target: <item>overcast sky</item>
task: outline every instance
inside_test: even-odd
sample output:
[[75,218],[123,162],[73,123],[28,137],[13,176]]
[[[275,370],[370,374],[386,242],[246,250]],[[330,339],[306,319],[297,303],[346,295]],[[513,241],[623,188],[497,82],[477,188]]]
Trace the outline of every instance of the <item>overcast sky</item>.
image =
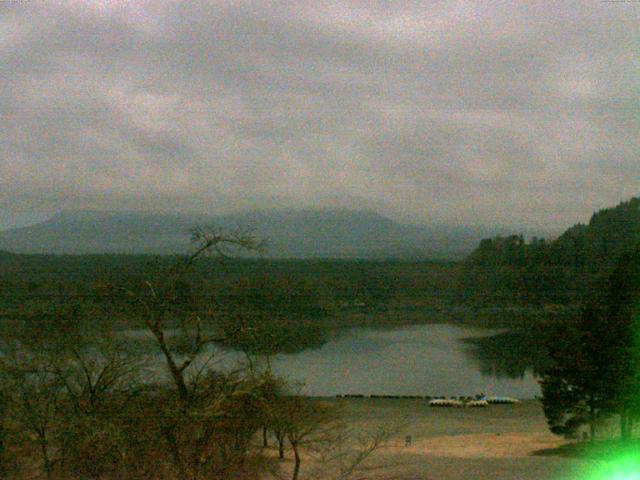
[[77,208],[223,211],[278,206],[346,206],[374,209],[404,222],[485,225],[530,225],[553,229],[588,220],[591,212],[640,193],[640,1],[577,1],[345,1],[298,0],[294,2],[102,1],[18,1],[0,2],[0,227],[25,223],[62,209]]

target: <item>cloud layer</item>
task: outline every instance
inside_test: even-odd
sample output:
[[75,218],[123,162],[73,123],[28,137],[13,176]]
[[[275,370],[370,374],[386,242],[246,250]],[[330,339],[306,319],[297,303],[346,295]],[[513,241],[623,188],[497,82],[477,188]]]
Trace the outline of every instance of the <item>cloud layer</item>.
[[366,1],[191,1],[11,2],[0,4],[0,114],[4,120],[0,138],[0,202],[5,211],[21,215],[70,208],[142,208],[216,211],[251,207],[346,205],[374,208],[402,220],[421,223],[532,225],[554,228],[586,220],[592,211],[640,193],[640,128],[638,3],[630,2]]

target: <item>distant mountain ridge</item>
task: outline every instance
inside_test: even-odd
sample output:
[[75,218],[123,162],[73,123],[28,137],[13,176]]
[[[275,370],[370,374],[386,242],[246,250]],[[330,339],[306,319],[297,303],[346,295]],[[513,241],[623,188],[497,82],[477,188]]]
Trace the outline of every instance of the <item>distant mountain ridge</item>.
[[86,210],[61,212],[43,222],[30,226],[0,232],[0,249],[18,253],[86,254],[91,253],[146,253],[161,254],[184,253],[190,248],[190,230],[196,225],[215,225],[224,229],[252,227],[258,237],[267,239],[269,246],[267,256],[279,258],[422,258],[459,259],[469,253],[481,238],[487,235],[487,230],[436,226],[432,227],[403,225],[375,212],[343,209],[283,210],[253,211],[221,215]]

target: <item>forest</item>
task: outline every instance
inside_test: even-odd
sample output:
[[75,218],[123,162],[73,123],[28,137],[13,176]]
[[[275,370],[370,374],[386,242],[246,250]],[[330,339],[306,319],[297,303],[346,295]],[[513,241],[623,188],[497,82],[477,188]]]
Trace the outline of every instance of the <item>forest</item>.
[[460,277],[461,287],[465,300],[476,303],[489,305],[514,303],[538,305],[551,304],[580,304],[585,296],[604,287],[617,262],[624,254],[632,251],[640,241],[640,198],[633,198],[612,208],[604,209],[593,214],[588,224],[578,224],[568,229],[556,239],[550,240],[534,238],[527,242],[520,234],[483,240],[466,260]]
[[[516,303],[541,306],[564,305],[568,314],[552,320],[548,319],[521,330],[524,336],[538,340],[522,343],[522,335],[503,334],[505,342],[524,355],[534,346],[533,365],[539,373],[544,410],[551,431],[574,439],[580,432],[592,441],[599,437],[598,430],[614,417],[619,419],[619,436],[627,444],[635,438],[634,425],[640,416],[640,362],[639,353],[640,311],[640,198],[634,198],[615,207],[595,212],[587,225],[576,225],[551,242],[533,238],[530,242],[517,235],[484,240],[466,261],[461,274],[461,287],[465,300],[481,304],[503,305]],[[482,344],[481,348],[498,350],[495,338]],[[587,424],[588,432],[580,430]]]
[[[238,250],[260,251],[261,241],[248,235],[227,235],[209,227],[194,230],[193,254],[185,256],[124,255],[24,255],[0,251],[0,319],[2,323],[0,370],[0,469],[16,478],[28,478],[38,471],[48,477],[154,478],[160,470],[168,478],[255,478],[274,465],[253,439],[262,434],[262,445],[275,440],[281,457],[289,447],[295,458],[293,478],[298,478],[302,460],[298,449],[312,444],[329,458],[339,458],[333,449],[351,439],[341,463],[322,466],[336,469],[336,478],[348,478],[353,469],[384,442],[390,427],[354,439],[334,406],[309,400],[284,379],[277,378],[257,360],[323,345],[329,330],[360,325],[397,325],[424,322],[459,322],[512,329],[476,344],[490,371],[499,358],[513,377],[532,367],[540,377],[545,411],[552,432],[572,437],[582,425],[589,425],[592,439],[602,419],[619,416],[621,437],[633,438],[633,425],[640,413],[635,394],[640,389],[635,339],[640,271],[640,198],[594,214],[588,225],[575,225],[555,240],[526,240],[518,235],[484,240],[463,262],[390,260],[281,260],[233,257]],[[243,352],[247,361],[243,368],[229,373],[210,369],[212,343]],[[131,338],[123,333],[134,330],[146,332],[141,338]]]

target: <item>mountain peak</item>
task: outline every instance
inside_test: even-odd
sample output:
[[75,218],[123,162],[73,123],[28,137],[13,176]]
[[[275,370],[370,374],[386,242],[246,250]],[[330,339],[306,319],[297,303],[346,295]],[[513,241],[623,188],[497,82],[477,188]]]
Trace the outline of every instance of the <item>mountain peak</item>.
[[459,257],[470,251],[479,239],[473,236],[454,238],[434,228],[406,226],[374,211],[331,208],[314,209],[259,210],[223,215],[209,215],[194,213],[166,212],[80,210],[65,210],[39,224],[0,233],[0,249],[23,253],[148,253],[161,254],[186,252],[190,247],[190,231],[195,225],[210,224],[225,229],[252,227],[258,237],[267,239],[270,245],[269,256],[304,258],[330,257],[335,258],[436,257]]

